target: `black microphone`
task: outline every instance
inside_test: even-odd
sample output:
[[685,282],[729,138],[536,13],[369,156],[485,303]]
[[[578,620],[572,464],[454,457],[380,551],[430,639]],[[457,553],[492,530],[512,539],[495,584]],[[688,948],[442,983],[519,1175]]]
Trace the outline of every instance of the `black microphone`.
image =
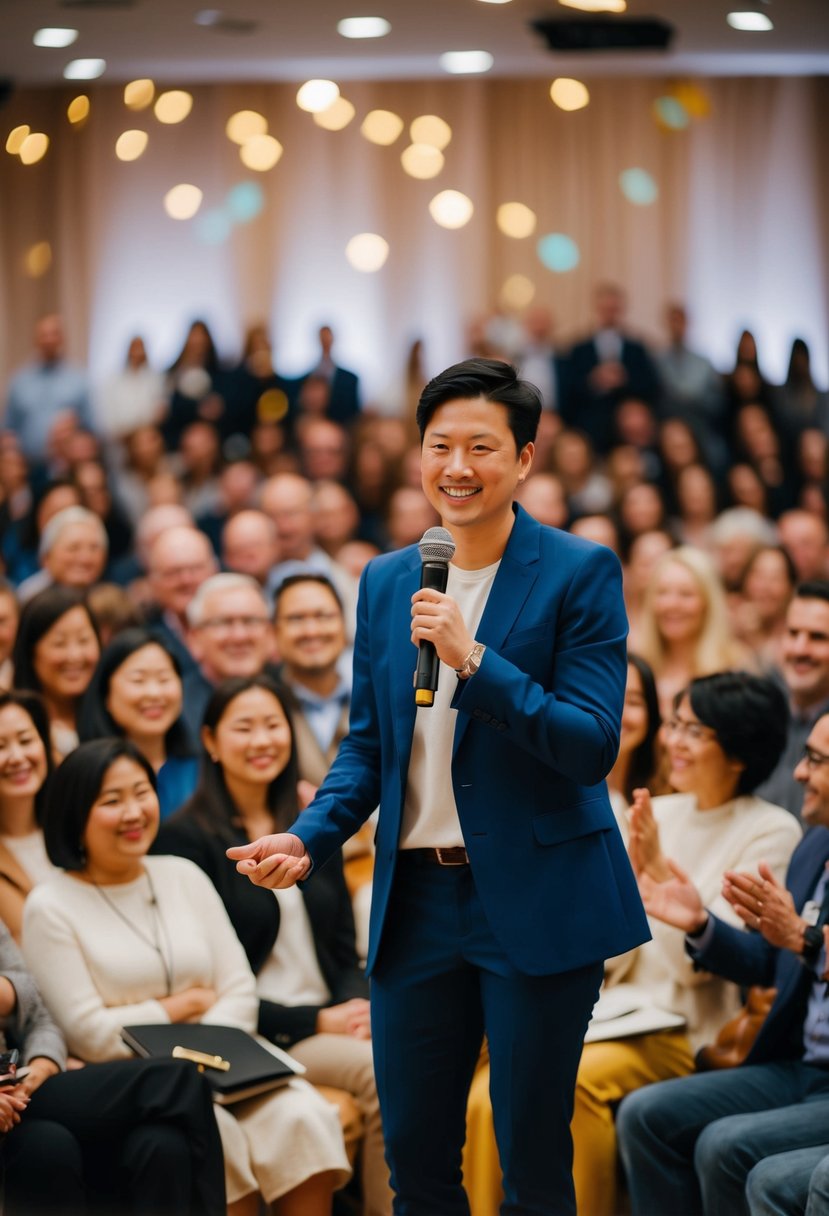
[[[426,530],[418,545],[422,561],[422,566],[420,587],[434,589],[445,593],[448,580],[448,567],[456,548],[452,535],[447,529],[437,526]],[[415,702],[418,707],[432,707],[438,686],[439,661],[434,644],[426,640],[421,640],[419,647],[415,679]]]

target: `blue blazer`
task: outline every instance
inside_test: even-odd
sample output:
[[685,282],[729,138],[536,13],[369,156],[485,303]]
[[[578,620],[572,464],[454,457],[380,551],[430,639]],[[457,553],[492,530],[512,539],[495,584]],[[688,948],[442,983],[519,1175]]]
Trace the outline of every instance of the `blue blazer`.
[[[688,952],[699,967],[723,976],[743,986],[758,985],[777,987],[777,996],[744,1063],[755,1064],[788,1058],[800,1058],[803,1053],[803,1028],[808,998],[815,976],[813,971],[803,965],[798,956],[787,950],[774,948],[758,933],[742,930],[712,917],[713,935],[704,950],[696,950],[689,945]],[[816,827],[809,830],[793,853],[787,873],[786,884],[799,910],[812,896],[829,858],[829,829]]]
[[[479,896],[492,931],[515,968],[526,974],[549,974],[577,968],[633,948],[649,938],[647,923],[603,780],[616,758],[626,675],[626,623],[618,560],[608,549],[544,526],[516,506],[516,519],[475,637],[488,646],[477,674],[457,684],[451,704],[457,711],[451,776],[460,822]],[[413,678],[417,654],[410,641],[411,597],[419,587],[421,562],[416,545],[373,560],[363,573],[359,597],[350,732],[316,798],[291,829],[302,839],[317,866],[355,832],[379,802],[368,969],[377,956],[395,868],[415,716]]]

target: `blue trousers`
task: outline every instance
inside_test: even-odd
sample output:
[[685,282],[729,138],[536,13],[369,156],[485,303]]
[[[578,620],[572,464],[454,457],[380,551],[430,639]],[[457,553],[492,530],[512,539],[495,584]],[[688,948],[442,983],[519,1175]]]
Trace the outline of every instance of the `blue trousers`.
[[396,1216],[468,1216],[469,1206],[462,1184],[461,1164],[467,1096],[485,1033],[489,1044],[495,1129],[504,1180],[503,1216],[572,1216],[575,1212],[570,1131],[574,1088],[583,1039],[602,976],[602,963],[556,975],[531,977],[515,971],[488,926],[468,866],[451,868],[405,861],[398,866],[379,955],[372,977],[372,1031],[376,1073]]
[[764,1158],[793,1149],[826,1144],[829,1108],[829,1072],[798,1061],[780,1061],[696,1075],[660,1083],[629,1095],[620,1105],[617,1120],[617,1134],[634,1216],[738,1216],[749,1211],[745,1187],[750,1172]]
[[[750,1172],[746,1186],[746,1199],[751,1216],[829,1216],[829,1142],[822,1145],[775,1154],[759,1162]],[[829,1130],[829,1106],[820,1116],[825,1129]],[[814,1112],[813,1119],[818,1116],[813,1104],[807,1104],[806,1113]]]

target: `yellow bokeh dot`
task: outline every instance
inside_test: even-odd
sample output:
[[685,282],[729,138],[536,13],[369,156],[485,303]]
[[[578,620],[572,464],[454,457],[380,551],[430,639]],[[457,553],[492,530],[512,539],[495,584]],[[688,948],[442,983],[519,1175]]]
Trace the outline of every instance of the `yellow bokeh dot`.
[[78,95],[69,105],[67,109],[67,115],[69,122],[75,125],[82,124],[88,118],[90,111],[90,101],[87,95]]
[[199,209],[203,196],[201,189],[191,184],[182,183],[172,188],[164,197],[164,209],[170,217],[177,220],[186,220],[192,218]]
[[535,232],[537,221],[536,214],[527,206],[519,202],[510,202],[499,205],[496,216],[497,226],[503,234],[515,239],[522,239],[531,235]]
[[429,145],[441,151],[450,143],[452,136],[452,129],[446,121],[435,115],[424,115],[415,119],[410,126],[410,136],[413,144],[424,144]]
[[388,146],[395,142],[403,130],[404,124],[402,118],[393,112],[385,110],[372,110],[364,119],[360,129],[363,136],[371,142],[383,146]]
[[161,94],[155,102],[154,111],[156,118],[161,122],[169,125],[176,124],[187,118],[193,106],[193,99],[191,94],[181,90],[172,90]]
[[228,137],[232,142],[242,145],[253,136],[267,133],[268,124],[266,118],[260,113],[250,110],[243,110],[235,113],[229,118],[225,129]]
[[334,103],[325,110],[313,114],[313,121],[319,126],[326,130],[337,131],[344,129],[353,119],[356,111],[354,105],[342,96],[336,99]]
[[267,134],[253,135],[240,149],[239,155],[246,167],[258,172],[266,172],[277,164],[283,153],[283,146],[273,137]]
[[346,247],[346,257],[351,266],[356,270],[367,273],[377,272],[386,262],[389,251],[389,246],[386,240],[377,234],[371,233],[361,233],[351,238]]
[[35,164],[45,156],[49,146],[49,137],[43,133],[32,133],[25,138],[20,148],[19,154],[22,162],[27,165]]
[[138,159],[146,149],[148,142],[148,134],[142,130],[132,129],[124,132],[119,136],[115,146],[116,155],[121,161],[129,162]]
[[506,279],[502,286],[500,293],[500,302],[504,307],[518,311],[527,307],[532,301],[536,292],[535,284],[527,276],[520,274],[513,274]]
[[411,144],[401,153],[401,162],[404,170],[408,175],[418,179],[426,180],[437,176],[443,168],[444,160],[443,154],[436,148],[427,144]]
[[324,79],[313,79],[304,83],[297,92],[296,101],[299,108],[307,112],[314,113],[328,109],[334,102],[339,95],[339,88],[335,82]]
[[561,109],[567,111],[574,111],[586,107],[589,103],[590,98],[588,89],[582,82],[571,78],[558,78],[553,81],[550,90],[550,95],[553,102]]
[[692,82],[681,82],[671,90],[672,94],[682,106],[689,116],[695,119],[704,119],[710,116],[711,110],[711,101],[709,96],[702,87]]
[[287,414],[289,405],[287,396],[284,391],[276,389],[267,389],[259,398],[257,402],[256,411],[258,421],[262,423],[280,422]]
[[466,225],[473,215],[474,207],[470,198],[459,191],[451,190],[444,190],[437,195],[429,202],[429,212],[436,223],[443,227],[451,229],[457,229]]
[[155,86],[153,81],[145,78],[132,81],[125,86],[124,93],[124,101],[126,106],[133,110],[142,110],[151,105],[155,95]]
[[12,155],[18,155],[25,140],[29,135],[32,129],[27,125],[20,125],[12,129],[7,138],[5,146],[7,152]]
[[47,273],[52,263],[52,252],[50,242],[42,241],[31,246],[26,252],[24,259],[25,273],[32,278],[38,278]]

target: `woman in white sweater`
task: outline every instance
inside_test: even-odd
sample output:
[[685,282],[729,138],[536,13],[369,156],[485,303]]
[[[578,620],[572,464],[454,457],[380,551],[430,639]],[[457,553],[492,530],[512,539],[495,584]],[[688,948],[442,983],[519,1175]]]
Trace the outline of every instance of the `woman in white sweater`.
[[[159,811],[153,770],[141,753],[126,739],[100,739],[82,745],[60,766],[49,792],[43,825],[50,859],[65,871],[32,892],[24,913],[24,953],[46,1001],[74,1055],[88,1061],[112,1060],[130,1055],[119,1033],[126,1024],[196,1021],[255,1030],[258,1006],[253,975],[219,898],[206,876],[192,863],[176,857],[146,857],[158,827]],[[296,1078],[277,1091],[215,1110],[224,1149],[229,1210],[239,1216],[257,1212],[260,1194],[279,1216],[323,1216],[331,1211],[332,1192],[350,1176],[337,1113],[305,1082]]]

